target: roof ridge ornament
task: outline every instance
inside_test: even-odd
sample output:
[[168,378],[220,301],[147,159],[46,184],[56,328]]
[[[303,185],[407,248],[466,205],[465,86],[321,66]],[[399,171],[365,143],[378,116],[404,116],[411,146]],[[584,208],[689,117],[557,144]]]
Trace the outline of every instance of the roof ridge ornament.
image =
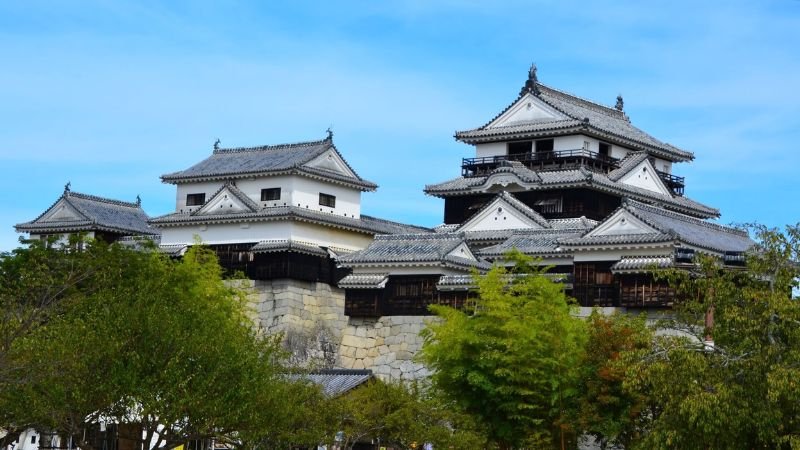
[[621,93],[616,98],[616,100],[615,109],[621,112],[623,112],[624,106],[624,101]]
[[327,135],[325,139],[325,140],[330,141],[332,141],[333,137],[332,125],[326,129],[326,131]]
[[69,181],[65,184],[64,189],[64,195],[69,195],[69,194],[71,191],[71,182]]
[[140,207],[141,205],[141,200],[140,195],[137,194],[136,198],[136,202],[135,203],[137,207]]
[[538,85],[537,67],[535,63],[532,63],[529,69],[528,78],[525,84],[520,93],[521,96],[529,92],[536,96],[540,96],[540,91]]
[[213,146],[213,150],[215,150],[215,151],[220,149],[220,144],[221,142],[219,138],[217,138],[214,143]]

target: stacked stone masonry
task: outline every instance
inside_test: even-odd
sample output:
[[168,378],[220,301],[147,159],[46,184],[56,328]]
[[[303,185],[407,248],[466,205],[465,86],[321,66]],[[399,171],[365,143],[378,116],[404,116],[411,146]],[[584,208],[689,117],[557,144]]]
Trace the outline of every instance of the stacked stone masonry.
[[315,283],[285,279],[268,281],[240,280],[229,282],[245,292],[254,324],[261,331],[268,334],[283,333],[285,347],[290,351],[294,362],[320,368],[370,369],[379,377],[385,380],[412,380],[427,376],[429,372],[424,366],[414,361],[414,357],[422,346],[421,332],[430,317],[412,316],[389,316],[378,318],[349,318],[344,315],[344,290],[322,283]]

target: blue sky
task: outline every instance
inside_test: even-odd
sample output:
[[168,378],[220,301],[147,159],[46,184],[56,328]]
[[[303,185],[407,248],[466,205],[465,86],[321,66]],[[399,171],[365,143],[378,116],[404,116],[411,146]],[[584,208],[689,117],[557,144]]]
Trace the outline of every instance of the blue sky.
[[720,223],[757,221],[774,227],[800,221],[797,204],[800,128],[800,0],[516,2],[451,1],[341,2],[142,2],[91,1],[0,1],[0,251],[18,245],[12,225],[33,219],[56,200],[69,180],[74,191],[133,201],[138,193],[149,215],[168,213],[174,206],[174,186],[161,184],[158,175],[183,169],[209,155],[216,137],[226,146],[247,146],[320,139],[332,125],[337,147],[361,176],[379,184],[379,191],[363,195],[364,213],[429,226],[442,222],[443,201],[423,195],[423,186],[458,176],[460,158],[473,156],[473,147],[453,141],[453,132],[482,125],[516,97],[532,61],[538,65],[541,82],[611,106],[620,92],[633,123],[658,138],[696,153],[696,162],[677,165],[673,172],[686,178],[686,196],[721,209]]

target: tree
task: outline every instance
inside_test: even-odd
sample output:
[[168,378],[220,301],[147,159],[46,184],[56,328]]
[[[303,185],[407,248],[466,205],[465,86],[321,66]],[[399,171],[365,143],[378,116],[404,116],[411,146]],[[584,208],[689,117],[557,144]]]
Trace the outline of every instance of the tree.
[[[632,365],[625,384],[633,392],[648,396],[652,413],[644,416],[646,433],[634,443],[636,448],[697,448],[797,448],[800,444],[800,328],[800,302],[790,294],[797,284],[800,249],[800,226],[789,226],[784,233],[763,227],[753,228],[757,244],[747,259],[747,271],[724,269],[715,258],[699,258],[699,268],[692,273],[672,272],[668,278],[684,300],[677,308],[675,320],[661,326],[671,334],[657,336],[654,349],[631,356]],[[703,342],[708,337],[713,338],[713,343]]]
[[344,438],[343,447],[350,450],[358,442],[379,442],[383,446],[392,446],[398,448],[410,448],[415,441],[420,449],[424,443],[430,443],[436,448],[470,449],[482,448],[485,441],[468,417],[451,408],[417,384],[388,383],[378,380],[374,380],[332,400],[337,430],[343,432]]
[[[246,313],[243,296],[223,283],[219,266],[213,253],[196,245],[178,262],[152,250],[135,251],[94,241],[88,244],[84,252],[47,250],[49,258],[59,262],[50,276],[59,281],[72,278],[58,272],[63,266],[76,273],[91,273],[91,277],[69,285],[67,301],[61,300],[57,314],[50,314],[12,341],[6,356],[23,378],[0,385],[0,405],[4,427],[34,426],[70,438],[84,449],[95,449],[100,422],[131,425],[120,428],[121,436],[148,448],[170,449],[191,440],[214,437],[237,443],[239,434],[253,431],[289,434],[288,430],[276,430],[293,408],[302,408],[287,396],[302,392],[309,397],[320,393],[312,387],[290,382],[281,363],[285,356],[279,349],[279,337],[257,336]],[[8,263],[24,269],[20,273],[36,271],[29,253],[22,251]],[[16,292],[26,293],[23,282]]]
[[432,311],[443,320],[430,324],[424,334],[425,341],[421,354],[422,360],[433,370],[432,385],[464,411],[474,417],[491,439],[504,449],[527,443],[559,443],[563,448],[575,432],[566,419],[567,407],[576,395],[577,369],[585,339],[585,323],[570,314],[571,308],[563,291],[563,287],[543,276],[543,270],[534,265],[532,260],[516,251],[506,256],[515,265],[509,270],[496,265],[484,276],[476,276],[478,296],[474,310],[462,311],[443,306],[431,306]]
[[647,327],[645,315],[635,316],[619,313],[608,316],[594,310],[587,320],[588,332],[588,339],[583,357],[580,363],[580,394],[574,414],[576,423],[582,433],[593,436],[603,449],[615,444],[627,448],[638,435],[640,418],[647,406],[646,397],[640,393],[627,391],[623,388],[627,367],[626,355],[632,352],[643,351],[651,348],[653,340],[652,330]]

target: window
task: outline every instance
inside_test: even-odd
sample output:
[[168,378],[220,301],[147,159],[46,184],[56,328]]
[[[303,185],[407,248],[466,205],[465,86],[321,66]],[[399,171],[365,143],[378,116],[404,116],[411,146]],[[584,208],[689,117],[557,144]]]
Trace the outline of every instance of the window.
[[607,143],[601,142],[599,144],[599,154],[605,156],[610,156],[611,145]]
[[187,194],[186,201],[186,206],[197,206],[205,204],[205,193],[197,193],[195,194]]
[[280,200],[281,194],[281,188],[266,188],[261,190],[261,201]]
[[508,142],[508,155],[522,155],[531,153],[532,149],[532,141],[519,141],[517,142]]
[[336,197],[332,195],[321,193],[319,195],[319,205],[328,207],[335,208]]
[[552,198],[544,199],[537,200],[534,204],[534,209],[540,213],[544,214],[561,213],[562,209],[563,202],[561,197],[556,198]]
[[536,153],[550,153],[554,151],[554,139],[546,139],[542,140],[536,140]]

